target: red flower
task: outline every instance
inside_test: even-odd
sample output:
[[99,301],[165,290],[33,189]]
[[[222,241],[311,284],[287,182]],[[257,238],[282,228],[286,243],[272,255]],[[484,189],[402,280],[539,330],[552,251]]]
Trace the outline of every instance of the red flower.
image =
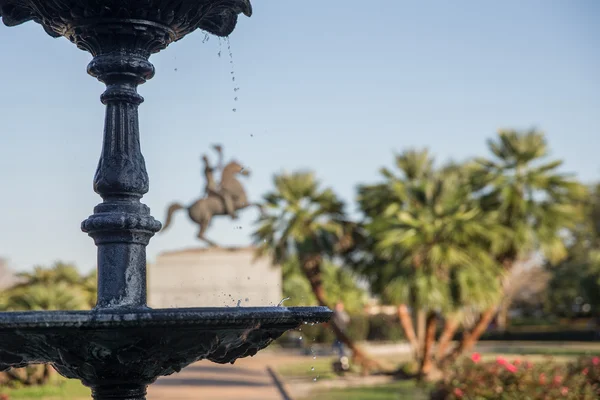
[[560,391],[562,395],[566,396],[567,395],[569,391],[567,387],[562,387]]
[[582,372],[583,375],[587,375],[589,371],[588,367],[587,369],[586,367]]
[[521,360],[519,359],[515,359],[513,362],[513,363],[515,366],[519,366],[521,364]]
[[593,365],[598,365],[600,362],[600,358],[596,356],[596,358],[595,356],[592,360]]
[[563,378],[562,376],[558,375],[554,377],[553,382],[556,384],[558,384],[562,382]]
[[460,398],[462,398],[464,394],[462,390],[459,388],[455,388],[454,391],[454,395]]
[[476,352],[472,354],[471,359],[473,362],[478,363],[481,359],[481,355],[478,353]]
[[541,373],[539,377],[539,380],[540,384],[545,384],[546,380],[546,377],[544,373]]
[[517,367],[516,366],[509,363],[505,363],[504,366],[509,372],[514,373],[517,371]]
[[533,363],[532,363],[528,361],[527,363],[526,361],[526,368],[528,369],[532,369],[533,367]]
[[507,363],[506,359],[505,359],[502,357],[497,357],[496,362],[500,365],[505,365]]

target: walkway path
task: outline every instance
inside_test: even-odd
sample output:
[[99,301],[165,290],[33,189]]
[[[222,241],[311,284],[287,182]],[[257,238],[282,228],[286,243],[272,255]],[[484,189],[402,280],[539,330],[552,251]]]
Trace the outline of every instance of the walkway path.
[[298,358],[293,356],[288,357],[277,355],[259,353],[256,357],[239,360],[233,365],[220,365],[205,361],[194,364],[186,368],[179,373],[160,379],[148,389],[148,400],[230,400],[234,399],[247,400],[280,400],[284,399],[267,370],[268,365],[272,366]]

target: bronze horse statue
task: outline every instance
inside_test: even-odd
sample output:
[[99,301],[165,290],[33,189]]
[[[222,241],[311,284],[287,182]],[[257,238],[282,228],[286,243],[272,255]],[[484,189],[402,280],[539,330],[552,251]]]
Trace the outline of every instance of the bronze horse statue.
[[186,207],[178,203],[172,203],[168,208],[167,217],[161,232],[164,232],[171,224],[173,215],[176,211],[187,209],[190,219],[201,227],[200,228],[197,237],[212,247],[219,247],[216,243],[206,238],[205,234],[214,216],[225,216],[229,215],[234,219],[237,217],[227,212],[226,202],[233,206],[234,211],[245,209],[251,206],[257,207],[263,214],[262,205],[255,203],[249,203],[244,189],[241,183],[236,176],[238,175],[249,176],[249,172],[245,169],[237,161],[232,161],[225,166],[222,171],[220,184],[218,188],[218,194],[210,192],[204,197],[197,200],[190,206]]

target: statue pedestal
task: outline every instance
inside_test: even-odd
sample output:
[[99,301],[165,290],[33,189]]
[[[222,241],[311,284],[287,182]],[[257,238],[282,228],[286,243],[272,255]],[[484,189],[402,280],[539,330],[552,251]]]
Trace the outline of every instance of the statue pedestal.
[[277,266],[272,266],[270,258],[255,259],[255,248],[199,248],[161,253],[154,264],[148,264],[148,305],[153,308],[192,307],[214,307],[234,306],[250,307],[276,305],[282,300],[282,282],[281,269]]

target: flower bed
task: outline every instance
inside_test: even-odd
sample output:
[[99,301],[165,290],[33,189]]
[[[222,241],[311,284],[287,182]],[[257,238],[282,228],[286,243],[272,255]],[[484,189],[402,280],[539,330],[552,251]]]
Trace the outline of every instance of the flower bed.
[[471,358],[457,365],[442,381],[438,383],[431,395],[431,400],[452,400],[457,399],[480,400],[515,400],[519,399],[544,400],[564,399],[569,400],[591,400],[600,398],[600,357],[586,357],[568,365],[556,364],[552,362],[534,364],[516,359],[510,361],[499,356],[495,362],[482,362],[479,353],[474,353]]

